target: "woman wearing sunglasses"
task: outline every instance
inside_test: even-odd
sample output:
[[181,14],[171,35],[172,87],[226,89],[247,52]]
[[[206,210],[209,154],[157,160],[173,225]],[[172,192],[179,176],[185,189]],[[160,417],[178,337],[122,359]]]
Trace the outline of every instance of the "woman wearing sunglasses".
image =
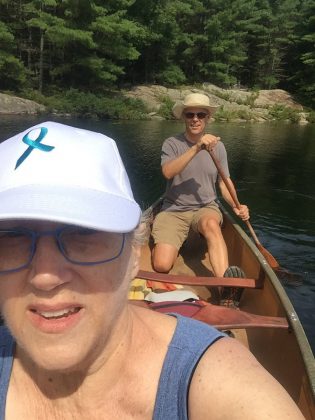
[[130,280],[137,274],[142,228],[139,224],[141,212],[133,197],[127,176],[114,141],[103,135],[47,121],[31,128],[0,144],[0,311],[5,324],[0,329],[0,420],[43,420],[104,419],[175,420],[217,418],[253,418],[258,419],[301,418],[293,402],[279,385],[239,343],[205,324],[182,317],[169,316],[129,304],[127,299]]
[[168,272],[172,267],[176,259],[180,248],[187,237],[190,228],[203,235],[207,242],[210,262],[216,276],[239,277],[245,276],[242,270],[235,266],[229,267],[227,248],[221,231],[222,215],[216,200],[217,196],[215,185],[217,181],[223,197],[237,215],[243,220],[249,219],[249,211],[246,205],[241,205],[240,209],[236,208],[224,182],[218,176],[218,172],[208,152],[212,148],[232,188],[234,187],[229,175],[227,156],[225,148],[219,137],[205,133],[207,123],[217,108],[211,105],[208,96],[198,93],[193,93],[186,96],[183,101],[175,104],[172,111],[177,119],[182,118],[185,124],[185,132],[166,139],[162,146],[161,165],[163,174],[167,181],[167,185],[162,210],[156,217],[152,232],[155,245],[152,255],[152,259],[155,270],[161,272]]

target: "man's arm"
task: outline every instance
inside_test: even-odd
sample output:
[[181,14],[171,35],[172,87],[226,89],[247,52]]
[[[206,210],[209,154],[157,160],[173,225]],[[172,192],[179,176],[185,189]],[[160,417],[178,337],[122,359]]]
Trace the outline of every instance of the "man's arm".
[[175,176],[182,172],[188,164],[197,154],[200,150],[204,148],[208,149],[214,147],[220,139],[220,137],[217,137],[210,134],[206,134],[202,136],[199,142],[193,145],[193,146],[180,156],[168,161],[162,165],[162,172],[163,176],[167,179],[171,179]]
[[171,179],[175,176],[182,172],[184,169],[188,164],[196,155],[199,151],[197,145],[194,145],[180,156],[174,159],[168,161],[162,165],[162,172],[163,176],[167,179]]
[[200,361],[193,376],[189,393],[189,420],[209,419],[214,420],[218,419],[237,420],[249,419],[254,420],[300,420],[304,418],[296,405],[284,388],[262,367],[251,353],[242,345],[234,339],[224,338],[214,343],[206,352]]
[[[249,218],[249,210],[247,206],[242,204],[240,204],[240,208],[238,209],[235,204],[223,180],[221,178],[219,181],[219,186],[222,196],[227,203],[231,206],[236,215],[242,219],[244,221],[248,220]],[[237,195],[234,185],[230,177],[227,177],[226,180],[232,190]]]

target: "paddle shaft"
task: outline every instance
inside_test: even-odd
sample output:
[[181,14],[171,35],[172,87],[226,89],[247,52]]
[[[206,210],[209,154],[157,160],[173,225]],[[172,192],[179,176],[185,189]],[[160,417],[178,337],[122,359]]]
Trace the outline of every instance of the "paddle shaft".
[[[226,187],[227,188],[230,195],[236,208],[240,210],[241,205],[236,194],[234,189],[231,186],[222,168],[214,154],[213,150],[209,150],[209,153]],[[245,221],[245,222],[256,244],[257,245],[261,246],[261,244],[253,228],[248,220]]]
[[[231,186],[226,176],[213,151],[214,150],[209,150],[209,153],[228,191],[236,208],[240,210],[241,205],[240,204],[235,191]],[[272,254],[265,249],[260,242],[252,226],[247,219],[245,222],[252,236],[257,247],[265,257],[271,267],[275,269],[279,268],[279,264],[276,260],[272,255]]]

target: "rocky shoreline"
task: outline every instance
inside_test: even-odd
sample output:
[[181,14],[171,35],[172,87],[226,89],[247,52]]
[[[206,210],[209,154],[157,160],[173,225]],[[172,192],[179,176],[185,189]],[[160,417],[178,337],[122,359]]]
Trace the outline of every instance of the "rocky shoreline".
[[[158,85],[144,85],[134,86],[132,89],[120,91],[126,97],[141,100],[145,105],[148,111],[148,118],[155,119],[164,119],[160,112],[161,106],[167,102],[172,103],[182,99],[186,95],[193,92],[201,92],[207,94],[213,104],[218,106],[219,110],[216,119],[224,121],[247,121],[262,122],[270,119],[270,109],[277,107],[293,110],[297,116],[297,122],[302,123],[307,123],[307,114],[304,110],[302,105],[294,101],[293,97],[286,91],[279,89],[269,90],[249,91],[242,89],[222,89],[210,83],[204,83],[198,88],[191,86],[186,86],[180,89],[173,89]],[[0,93],[0,115],[38,114],[47,112],[45,106],[30,100],[6,94]]]
[[209,96],[212,103],[220,108],[220,115],[217,119],[224,121],[228,118],[224,115],[229,114],[230,120],[237,121],[253,121],[262,122],[270,119],[270,109],[275,106],[279,106],[293,110],[298,114],[300,123],[307,123],[307,114],[304,110],[303,106],[295,101],[289,93],[281,89],[267,90],[261,90],[254,92],[241,89],[222,89],[210,83],[203,83],[202,87],[198,88],[188,86],[181,89],[172,89],[157,85],[145,86],[136,86],[132,89],[125,92],[125,95],[132,98],[140,99],[146,104],[152,118],[156,118],[163,119],[159,114],[160,106],[165,100],[169,99],[173,102],[183,99],[185,95],[195,92],[205,93]]
[[6,94],[0,93],[0,115],[14,115],[27,114],[31,115],[35,114],[44,113],[46,110],[45,106],[37,103],[31,100],[26,99],[15,96],[13,96]]

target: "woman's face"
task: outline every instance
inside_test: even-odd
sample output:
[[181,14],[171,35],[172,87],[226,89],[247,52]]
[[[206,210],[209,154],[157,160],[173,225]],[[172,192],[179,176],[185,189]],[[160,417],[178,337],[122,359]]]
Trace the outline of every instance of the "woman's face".
[[[18,353],[27,355],[38,367],[50,370],[79,370],[88,368],[99,359],[110,346],[122,339],[124,332],[122,326],[127,315],[126,302],[129,283],[135,264],[136,253],[127,235],[122,255],[112,261],[98,265],[84,266],[74,264],[66,260],[58,248],[54,237],[48,235],[37,238],[37,246],[35,254],[30,264],[20,271],[0,275],[0,309],[6,323],[16,340]],[[6,223],[5,227],[21,226],[37,231],[53,230],[61,226],[56,224],[43,222],[22,222],[11,224]],[[108,243],[113,244],[121,239],[121,234],[105,234],[110,235]],[[76,249],[76,253],[84,252],[85,243]],[[20,246],[17,238],[16,247]],[[0,227],[4,227],[3,222]]]

